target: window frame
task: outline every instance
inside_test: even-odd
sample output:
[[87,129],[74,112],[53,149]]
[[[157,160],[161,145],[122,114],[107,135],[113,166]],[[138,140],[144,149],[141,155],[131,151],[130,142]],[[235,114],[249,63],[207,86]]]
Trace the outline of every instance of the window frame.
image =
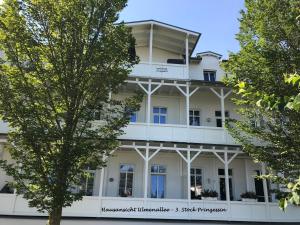
[[[165,106],[153,106],[152,109],[153,119],[153,123],[155,124],[167,124],[168,116],[168,108]],[[165,116],[165,123],[161,123],[161,116]],[[166,109],[166,113],[164,114],[161,113],[161,109],[163,108]],[[159,119],[158,123],[155,122],[155,116],[158,116],[158,121]],[[154,110],[156,108],[158,108],[158,113],[155,113]]]
[[[209,82],[216,82],[216,75],[217,71],[215,70],[205,70],[204,68],[203,73],[203,80]],[[205,79],[205,74],[208,73],[208,79],[209,80]],[[211,76],[212,74],[214,78],[213,79],[212,81]]]
[[[231,179],[232,187],[232,197],[231,195],[230,198],[233,197],[231,198],[234,199],[229,201],[234,201],[235,197],[235,188],[236,190],[235,186],[233,174],[233,168],[228,168],[228,180]],[[220,191],[220,178],[224,178],[226,183],[225,170],[225,168],[217,168],[218,181],[219,189]],[[224,175],[219,175],[219,170],[224,170]],[[219,193],[220,195],[222,194],[220,193]],[[231,170],[231,175],[230,173]]]
[[[120,163],[119,166],[118,170],[119,174],[119,178],[118,191],[117,196],[122,197],[133,197],[134,195],[134,185],[135,177],[134,179],[135,173],[135,164],[129,163]],[[126,174],[125,177],[125,187],[124,185],[125,190],[124,190],[125,192],[128,187],[127,186],[127,181],[128,173],[132,174],[132,185],[131,189],[132,189],[131,195],[127,196],[121,196],[120,193],[121,176],[121,173],[125,173]],[[131,172],[127,171],[125,172],[121,172],[121,166],[124,165],[128,165],[133,167],[133,171]]]
[[[167,181],[167,166],[160,164],[152,164],[150,167],[150,181],[151,179],[150,188],[150,198],[159,199],[165,199],[167,194],[167,187],[166,189]],[[156,198],[152,197],[152,175],[156,175],[157,176],[159,175],[164,176],[164,196],[163,198],[159,198],[158,195],[158,191],[159,189],[157,184],[156,187]],[[158,171],[158,172],[152,172],[152,167],[154,166],[158,166]],[[161,166],[165,167],[165,172],[159,172],[159,167]]]
[[[196,196],[195,194],[195,199],[197,199],[197,196],[202,196],[201,192],[202,192],[203,189],[204,191],[203,185],[204,177],[203,179],[204,174],[203,172],[203,168],[199,167],[195,166],[197,167],[193,167],[189,168],[192,170],[193,168],[196,172],[197,168],[199,170],[200,168],[201,172],[201,175],[197,175],[196,173],[192,174],[191,170],[190,173],[190,177],[194,176],[193,177],[195,178],[193,178],[195,182],[195,186],[194,187],[196,191],[196,186],[197,176],[201,176],[201,189],[202,189],[199,195]],[[193,191],[191,190],[192,186],[192,178],[191,181],[190,191]]]
[[[190,108],[189,111],[189,125],[192,126],[198,127],[201,126],[201,110],[199,109],[194,108]],[[195,118],[193,117],[198,117],[199,119],[199,125],[192,125],[191,122],[191,117]],[[195,116],[194,113],[196,111],[200,112],[199,113],[199,116]],[[190,112],[192,111],[193,113],[193,115],[191,116]]]
[[[73,193],[78,193],[82,192],[83,194],[83,196],[94,196],[95,188],[96,170],[94,169],[90,169],[89,165],[84,171],[84,173],[88,173],[90,175],[86,176],[83,176],[80,181],[80,184],[70,187],[70,191]],[[88,191],[89,178],[90,179],[92,179],[92,184],[93,182],[91,193],[91,195],[87,195]]]
[[[214,117],[215,115],[216,127],[223,128],[222,123],[222,110],[216,110],[214,111],[215,113]],[[225,110],[225,119],[228,118],[230,118],[230,112],[227,110]],[[218,126],[218,120],[221,120],[221,126]],[[216,115],[218,111],[219,113],[220,111],[220,116],[218,116]]]
[[92,189],[92,193],[91,197],[92,195],[93,197],[94,191],[95,180],[96,170],[89,169],[91,168],[89,166],[88,169],[85,170],[85,172],[91,174],[89,175],[93,175],[90,177],[85,177],[84,190],[85,196],[89,196],[91,195],[86,195],[88,188],[88,183],[90,178],[92,178],[92,182],[93,184]]

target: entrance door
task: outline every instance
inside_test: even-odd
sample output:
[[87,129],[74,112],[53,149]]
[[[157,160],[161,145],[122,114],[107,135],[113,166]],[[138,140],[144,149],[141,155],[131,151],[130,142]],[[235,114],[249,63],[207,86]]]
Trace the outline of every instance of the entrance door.
[[[218,169],[219,183],[220,190],[219,191],[220,195],[220,199],[222,200],[226,200],[226,191],[225,174],[225,170],[223,169]],[[233,200],[233,195],[232,174],[232,169],[228,169],[229,181],[229,188],[230,196],[230,200]]]
[[[261,179],[254,178],[255,186],[255,191],[259,202],[264,202],[264,195],[263,184],[263,180]],[[255,171],[258,176],[262,174],[259,172],[261,171],[257,170]]]
[[[225,179],[224,177],[220,177],[219,179],[220,185],[220,199],[222,200],[226,200],[226,186]],[[229,178],[229,186],[230,196],[230,200],[233,200],[233,196],[232,183],[232,178]]]

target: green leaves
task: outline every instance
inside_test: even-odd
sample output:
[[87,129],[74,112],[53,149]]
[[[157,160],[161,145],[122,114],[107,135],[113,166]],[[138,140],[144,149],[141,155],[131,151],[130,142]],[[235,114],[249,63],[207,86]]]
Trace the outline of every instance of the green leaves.
[[285,210],[288,204],[288,200],[285,198],[281,199],[279,201],[279,207],[283,210]]
[[299,81],[300,83],[300,77],[299,75],[295,73],[296,74],[292,74],[288,75],[290,74],[285,75],[285,79],[286,83],[287,83],[291,84],[295,86],[298,85],[298,87],[300,86]]
[[296,94],[293,96],[288,97],[286,100],[287,102],[286,107],[289,109],[293,110],[300,111],[300,76],[297,74],[292,74],[290,75],[285,75],[285,79],[286,83],[291,84],[294,88],[298,90],[298,94]]
[[287,184],[287,188],[288,188],[290,192],[288,193],[287,197],[281,198],[279,204],[281,209],[284,210],[287,208],[288,204],[289,203],[298,206],[300,205],[300,176],[299,179],[295,180],[295,182],[290,182]]
[[[122,101],[112,100],[108,97],[110,92],[117,93],[119,88],[127,77],[133,65],[139,60],[128,50],[136,44],[129,28],[122,23],[114,24],[118,19],[118,14],[126,5],[126,0],[20,0],[10,0],[3,3],[0,12],[0,51],[4,53],[0,65],[0,113],[3,119],[14,128],[9,134],[9,142],[13,144],[8,149],[15,163],[2,162],[1,167],[5,169],[8,174],[14,178],[16,189],[28,199],[31,206],[50,213],[62,207],[71,205],[73,201],[80,199],[81,195],[70,192],[71,185],[78,185],[87,165],[92,165],[98,168],[106,166],[102,156],[108,156],[119,144],[117,139],[122,132],[122,128],[129,122],[129,116],[131,112],[139,109],[140,96],[133,96]],[[101,123],[94,123],[94,112],[96,108],[103,117]]]
[[[288,182],[296,183],[299,175],[300,167],[300,95],[299,87],[300,55],[299,45],[300,41],[300,29],[299,16],[300,2],[296,0],[285,1],[277,0],[271,1],[263,0],[257,1],[245,0],[246,10],[241,12],[240,30],[236,37],[240,43],[241,49],[238,53],[231,54],[228,62],[223,64],[225,71],[231,75],[226,82],[236,95],[234,101],[239,107],[238,111],[241,121],[229,121],[228,128],[233,137],[239,141],[247,153],[257,162],[265,162],[276,178],[275,181],[286,186]],[[289,202],[298,203],[297,191],[291,191],[291,199],[283,198],[280,202],[280,207],[285,208]],[[279,173],[285,175],[285,179],[280,179],[275,175]]]

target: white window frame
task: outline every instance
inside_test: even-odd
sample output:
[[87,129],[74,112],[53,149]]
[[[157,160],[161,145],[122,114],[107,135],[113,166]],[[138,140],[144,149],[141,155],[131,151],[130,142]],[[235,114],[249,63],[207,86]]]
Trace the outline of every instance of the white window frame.
[[[96,172],[95,170],[91,170],[89,166],[87,170],[85,170],[85,172],[90,174],[93,180],[93,184],[92,195],[93,197],[94,192],[94,188],[95,176]],[[89,181],[90,177],[85,177],[85,181],[84,192],[87,193],[88,185],[88,179]]]
[[[198,127],[201,126],[201,110],[199,109],[194,108],[190,108],[189,110],[189,124],[190,126],[194,126]],[[191,117],[195,118],[193,117],[199,117],[199,125],[194,125],[190,124],[191,121],[190,118]],[[200,112],[199,113],[199,116],[195,116],[194,113],[196,111]],[[190,111],[193,111],[193,115],[191,116]]]
[[88,188],[88,182],[91,177],[93,179],[92,196],[94,195],[94,191],[95,181],[96,170],[92,170],[89,166],[86,170],[84,170],[85,173],[89,173],[89,176],[84,176],[82,182],[78,185],[73,186],[70,188],[71,192],[76,193],[83,192],[85,197],[86,195]]
[[[195,177],[200,176],[201,176],[201,182],[202,190],[204,190],[203,185],[204,185],[203,182],[204,181],[203,176],[203,168],[199,167],[191,167],[192,170],[193,168],[196,172],[197,168],[198,170],[200,169],[201,171],[201,175],[197,175],[196,173],[192,174],[190,171],[190,176],[194,176],[193,177],[195,184],[194,188],[196,189],[195,185],[196,187],[196,182],[197,178]],[[192,188],[192,184],[190,188],[190,189]],[[201,196],[201,192],[200,195],[198,196]]]
[[[121,177],[121,173],[125,173],[126,174],[125,177],[125,193],[127,188],[127,177],[129,173],[133,175],[132,181],[132,185],[131,190],[132,188],[132,192],[131,196],[126,196],[129,197],[133,197],[134,195],[134,183],[135,165],[130,163],[120,163],[119,166],[119,180],[118,191],[117,196],[121,197],[123,196],[120,196],[120,191]],[[121,172],[120,167],[121,169],[121,165],[129,165],[133,167],[133,171],[132,172],[128,171],[124,172]]]
[[[168,118],[168,108],[165,106],[153,106],[152,109],[153,118],[153,123],[158,124],[167,124]],[[165,116],[165,123],[161,123],[160,118],[160,116]],[[160,113],[160,110],[161,108],[165,108],[166,110],[166,114],[164,114]],[[157,116],[158,116],[159,120],[159,122],[157,123],[154,122],[155,121],[154,117]],[[158,113],[154,113],[154,108],[158,108],[159,110],[158,110],[159,112]]]
[[[231,177],[232,187],[232,195],[234,201],[235,198],[235,188],[233,176],[234,172],[233,173],[233,168],[228,168],[228,181]],[[218,175],[219,191],[220,189],[220,178],[224,178],[226,183],[225,170],[225,168],[218,168],[217,171]],[[219,169],[223,169],[224,171],[224,175],[219,175]],[[231,176],[229,173],[230,169],[231,171]]]
[[[167,193],[167,187],[166,189],[167,181],[167,167],[165,165],[159,164],[152,164],[150,167],[150,177],[152,182],[152,175],[163,175],[165,177],[164,182],[164,197],[165,199],[167,195],[166,191]],[[163,173],[159,172],[159,170],[158,168],[158,172],[152,172],[152,166],[159,166],[157,167],[164,166],[165,168],[165,172]],[[158,190],[159,190],[158,186],[158,182],[157,181],[156,190],[156,196],[158,196]],[[150,191],[150,195],[151,197],[152,188],[152,184],[151,182]],[[156,197],[156,199],[161,199],[157,197]]]
[[[208,77],[208,81],[206,82],[216,82],[216,77],[217,71],[215,70],[208,70],[204,69],[203,72],[203,80],[206,81],[205,78],[205,73],[209,73]],[[211,76],[209,75],[212,73],[214,73],[214,81],[211,80]]]
[[[220,110],[215,110],[214,113],[216,123],[216,127],[218,127],[217,124],[217,120],[220,119],[222,123],[222,111]],[[224,114],[225,112],[225,118],[230,118],[230,112],[227,110],[225,110]],[[216,112],[220,112],[221,115],[220,116],[216,116]],[[222,127],[223,126],[219,127],[222,128]]]

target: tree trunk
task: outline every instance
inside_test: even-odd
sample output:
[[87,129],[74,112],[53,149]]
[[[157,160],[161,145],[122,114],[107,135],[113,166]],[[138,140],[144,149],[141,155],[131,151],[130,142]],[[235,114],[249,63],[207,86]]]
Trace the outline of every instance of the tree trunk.
[[47,225],[60,225],[61,218],[62,214],[62,207],[59,207],[52,210],[54,211],[50,212],[49,211],[49,216]]

